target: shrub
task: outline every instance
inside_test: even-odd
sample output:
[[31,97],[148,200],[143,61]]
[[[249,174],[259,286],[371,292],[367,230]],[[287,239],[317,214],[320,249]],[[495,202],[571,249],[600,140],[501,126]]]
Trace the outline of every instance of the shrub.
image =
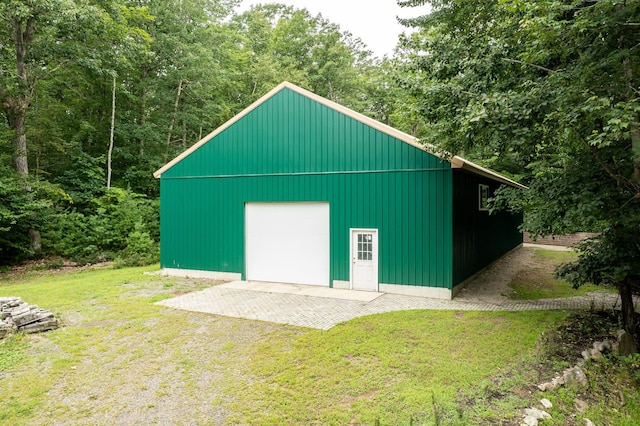
[[[117,188],[112,188],[90,203],[91,207],[82,212],[72,207],[58,207],[50,209],[42,221],[43,246],[46,254],[62,256],[83,264],[109,260],[113,260],[116,256],[125,264],[140,262],[144,264],[153,263],[158,256],[157,242],[159,238],[159,223],[158,202],[148,200],[142,196]],[[134,256],[140,256],[140,260],[134,262]]]
[[140,222],[137,222],[133,231],[128,236],[126,241],[127,245],[120,253],[116,260],[116,267],[139,266],[148,265],[154,263],[158,260],[159,252],[157,243],[153,241],[146,229],[145,225]]

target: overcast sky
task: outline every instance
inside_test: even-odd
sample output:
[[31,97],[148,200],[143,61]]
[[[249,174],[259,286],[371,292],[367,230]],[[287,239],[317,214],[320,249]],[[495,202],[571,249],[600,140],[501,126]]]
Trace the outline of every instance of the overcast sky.
[[423,15],[429,10],[428,6],[412,8],[401,8],[397,5],[396,0],[283,0],[277,1],[261,0],[243,0],[239,11],[247,10],[252,4],[281,3],[293,6],[297,8],[306,8],[314,15],[320,13],[329,21],[339,24],[342,30],[351,32],[354,36],[359,37],[375,55],[380,57],[386,54],[391,55],[396,44],[400,33],[408,30],[397,22],[396,17],[407,18]]

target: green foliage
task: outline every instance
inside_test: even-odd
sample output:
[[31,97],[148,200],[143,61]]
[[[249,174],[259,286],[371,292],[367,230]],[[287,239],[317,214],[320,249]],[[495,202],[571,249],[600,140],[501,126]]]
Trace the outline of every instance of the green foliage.
[[22,259],[30,255],[29,248],[28,234],[30,229],[37,228],[40,221],[40,215],[50,207],[53,200],[68,200],[68,196],[56,186],[46,182],[20,176],[0,163],[0,264],[11,263],[18,259]]
[[[629,292],[621,286],[640,288],[640,60],[638,56],[640,11],[639,3],[616,0],[588,1],[584,0],[523,2],[438,0],[430,2],[434,9],[430,15],[407,21],[420,31],[404,41],[403,49],[407,52],[403,75],[399,78],[400,86],[418,100],[420,116],[431,124],[425,129],[424,140],[494,167],[505,168],[529,186],[529,191],[500,190],[493,201],[493,208],[522,209],[525,214],[525,229],[538,236],[583,231],[601,232],[601,237],[587,243],[577,261],[559,270],[559,274],[575,285],[591,282],[619,287],[630,317],[633,310]],[[402,2],[410,6],[424,1]]]
[[640,268],[640,260],[635,253],[637,242],[633,235],[620,234],[613,229],[605,229],[599,236],[581,243],[580,248],[580,254],[578,260],[561,266],[557,271],[557,275],[565,279],[575,287],[578,287],[586,282],[590,282],[600,285],[607,285],[616,287],[630,279],[635,286],[635,291],[640,290],[640,283],[636,282]]
[[[143,196],[116,188],[111,188],[102,196],[91,201],[91,207],[82,212],[70,207],[64,208],[59,207],[43,214],[43,242],[45,253],[67,257],[79,263],[92,263],[115,259],[120,253],[127,265],[152,263],[157,257],[157,243],[159,236],[158,202],[146,200]],[[132,260],[137,257],[141,260],[138,263]]]
[[635,380],[638,385],[640,385],[640,353],[635,353],[637,354],[633,354],[625,356],[620,356],[619,358],[621,361],[627,368],[630,373],[631,377]]
[[120,267],[137,266],[145,266],[157,262],[159,258],[158,243],[152,240],[146,227],[141,222],[137,222],[133,231],[128,234],[126,241],[126,247],[121,251],[119,256],[116,260],[116,265]]
[[256,5],[233,20],[234,29],[244,37],[253,54],[247,58],[249,71],[247,75],[246,87],[251,89],[250,93],[245,93],[243,98],[247,104],[276,85],[285,80],[307,88],[317,94],[358,110],[367,110],[367,104],[361,101],[366,98],[367,90],[370,83],[367,77],[373,65],[370,52],[362,42],[319,15],[313,17],[307,9],[298,9],[280,4]]

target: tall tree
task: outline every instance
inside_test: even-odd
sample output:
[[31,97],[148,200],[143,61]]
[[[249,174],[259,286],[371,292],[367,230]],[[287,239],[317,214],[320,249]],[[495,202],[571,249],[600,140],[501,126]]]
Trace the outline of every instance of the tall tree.
[[[37,2],[9,1],[0,5],[0,13],[2,17],[4,31],[2,35],[5,40],[11,40],[9,52],[13,54],[12,68],[6,58],[2,61],[4,72],[0,76],[0,100],[8,125],[12,132],[12,144],[13,150],[12,161],[15,172],[28,179],[29,171],[27,152],[26,119],[37,79],[37,70],[33,70],[30,61],[30,49],[36,35],[36,22],[52,11],[50,2]],[[41,250],[40,232],[34,228],[29,230],[31,250],[37,251]],[[26,184],[24,189],[28,192],[32,189]]]
[[[407,75],[400,83],[419,100],[419,113],[430,123],[425,138],[455,152],[479,153],[520,165],[523,178],[531,185],[522,204],[522,197],[516,197],[525,211],[525,227],[536,235],[556,234],[585,230],[600,231],[599,237],[586,243],[577,262],[565,266],[557,272],[577,286],[587,281],[617,286],[621,297],[625,329],[638,339],[632,294],[640,289],[640,40],[640,4],[636,1],[612,0],[545,0],[533,2],[488,0],[454,1],[430,1],[434,13],[405,23],[419,27],[419,36],[406,41],[406,47],[413,52],[406,64]],[[427,3],[421,0],[399,1],[407,7]]]

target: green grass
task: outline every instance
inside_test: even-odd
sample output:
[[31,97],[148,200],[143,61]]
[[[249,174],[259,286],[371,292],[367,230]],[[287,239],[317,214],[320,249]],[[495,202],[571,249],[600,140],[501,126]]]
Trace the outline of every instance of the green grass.
[[510,299],[521,300],[533,300],[553,298],[566,298],[570,297],[581,296],[591,292],[615,292],[614,289],[589,284],[585,284],[576,289],[570,284],[563,280],[556,279],[553,273],[556,267],[564,263],[572,262],[577,259],[578,253],[571,251],[558,251],[537,249],[534,254],[535,266],[519,272],[509,286],[514,290],[510,295]]
[[[0,374],[5,392],[0,393],[0,423],[13,425],[68,424],[296,424],[433,425],[504,424],[521,420],[519,411],[543,397],[526,391],[538,377],[535,364],[540,357],[539,338],[567,316],[567,312],[498,312],[402,311],[359,318],[322,331],[173,310],[155,305],[153,301],[207,286],[205,281],[172,279],[143,275],[144,268],[90,270],[71,273],[31,273],[11,278],[0,278],[0,296],[11,295],[53,311],[64,323],[64,328],[38,335],[16,336],[0,344]],[[627,396],[627,405],[612,413],[605,404],[593,406],[593,416],[618,424],[632,424],[640,398],[632,389]]]
[[280,422],[291,424],[431,424],[435,421],[434,402],[444,417],[450,422],[459,417],[456,406],[460,390],[467,389],[503,368],[533,353],[539,334],[565,314],[559,312],[505,313],[403,311],[360,318],[338,326],[327,332],[313,331],[292,340],[271,341],[252,347],[249,368],[256,381],[251,385],[236,390],[243,396],[234,406],[241,409],[232,421],[242,424],[272,424]]
[[10,335],[0,341],[0,373],[11,370],[13,368],[22,360],[29,345],[21,335]]

